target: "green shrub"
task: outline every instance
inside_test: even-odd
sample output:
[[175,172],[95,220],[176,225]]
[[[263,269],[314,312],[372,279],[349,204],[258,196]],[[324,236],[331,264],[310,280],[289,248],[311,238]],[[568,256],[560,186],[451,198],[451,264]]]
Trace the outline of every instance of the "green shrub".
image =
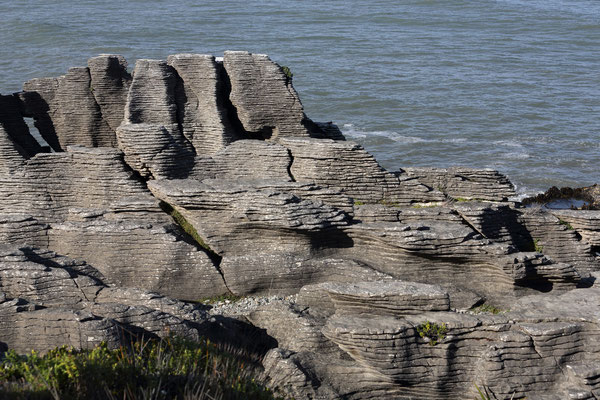
[[569,230],[574,230],[574,229],[571,224],[566,221],[559,219],[559,223],[562,225],[563,225]]
[[33,351],[27,355],[18,355],[13,351],[8,351],[0,366],[0,398],[27,399],[31,398],[46,399],[161,399],[270,399],[277,398],[274,393],[258,380],[258,368],[253,362],[229,352],[207,340],[196,342],[171,337],[166,339],[137,342],[128,347],[109,349],[104,343],[91,350],[77,350],[63,346],[50,351],[42,356]]
[[417,327],[417,332],[421,338],[428,339],[429,345],[434,346],[446,337],[447,329],[447,325],[443,323],[441,325],[433,322],[427,321]]
[[535,251],[539,253],[543,253],[543,246],[540,244],[538,239],[534,239],[533,242],[533,247]]
[[293,78],[293,74],[288,66],[281,66],[281,69],[284,74],[288,80],[291,80]]

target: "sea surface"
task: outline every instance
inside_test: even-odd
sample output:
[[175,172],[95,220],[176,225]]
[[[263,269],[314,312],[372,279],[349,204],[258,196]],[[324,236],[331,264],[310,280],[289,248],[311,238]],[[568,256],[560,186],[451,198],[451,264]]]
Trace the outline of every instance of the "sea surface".
[[458,165],[495,168],[510,177],[521,195],[545,190],[550,186],[581,186],[600,182],[600,0],[446,0],[366,1],[264,0],[260,1],[134,0],[126,1],[0,0],[0,94],[20,91],[22,83],[30,78],[63,75],[70,66],[85,65],[87,58],[102,53],[124,54],[132,67],[137,58],[165,58],[170,54],[185,52],[220,54],[225,50],[242,50],[269,54],[272,59],[292,69],[294,83],[310,119],[336,122],[348,138],[362,143],[389,170],[412,166],[446,166]]

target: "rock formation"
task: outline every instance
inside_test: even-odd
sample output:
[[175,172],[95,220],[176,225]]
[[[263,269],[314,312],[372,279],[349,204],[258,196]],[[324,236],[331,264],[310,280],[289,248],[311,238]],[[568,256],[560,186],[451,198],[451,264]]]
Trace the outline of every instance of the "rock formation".
[[[388,172],[357,143],[346,141],[336,125],[309,120],[293,87],[291,74],[264,55],[227,51],[222,59],[207,55],[179,54],[164,60],[138,60],[131,75],[123,56],[101,55],[59,77],[26,81],[22,92],[0,97],[0,349],[44,351],[63,344],[86,348],[105,340],[111,347],[137,336],[162,337],[169,333],[194,339],[204,335],[244,342],[244,329],[263,329],[259,344],[269,349],[262,362],[268,381],[295,398],[345,398],[451,399],[477,395],[475,383],[497,398],[591,399],[600,397],[600,350],[598,346],[600,293],[595,281],[599,271],[600,215],[591,210],[557,210],[540,206],[527,208],[515,200],[511,182],[497,171],[466,168],[409,168]],[[284,299],[258,303],[231,316],[208,315],[199,300],[230,293],[240,296],[289,296]],[[36,138],[23,118],[32,118],[41,138]]]

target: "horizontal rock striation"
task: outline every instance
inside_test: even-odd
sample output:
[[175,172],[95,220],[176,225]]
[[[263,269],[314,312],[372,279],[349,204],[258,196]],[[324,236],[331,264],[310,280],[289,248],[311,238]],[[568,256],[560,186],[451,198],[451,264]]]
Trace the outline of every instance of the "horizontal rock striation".
[[358,203],[379,203],[395,205],[409,205],[413,203],[443,201],[445,197],[441,193],[421,184],[415,179],[408,179],[404,176],[399,177],[383,169],[372,156],[356,143],[310,138],[303,139],[295,138],[280,139],[280,143],[289,148],[294,159],[289,171],[297,182],[314,182],[325,187],[336,187],[342,189],[345,194],[351,197]]
[[[0,97],[0,350],[46,350],[62,344],[88,349],[103,340],[113,347],[140,336],[158,338],[173,334],[195,340],[203,336],[232,345],[259,348],[265,378],[292,398],[396,399],[450,399],[479,396],[475,384],[495,398],[593,399],[600,393],[598,254],[600,246],[600,217],[593,211],[526,208],[514,200],[514,185],[497,171],[466,168],[408,168],[389,173],[357,143],[346,141],[336,124],[312,122],[305,114],[289,71],[264,55],[227,51],[223,57],[180,53],[163,60],[138,60],[131,75],[123,56],[101,55],[59,77],[34,79],[24,84],[22,92]],[[207,313],[206,298],[223,295],[268,295],[267,300],[236,302],[236,320],[223,315],[225,308],[217,306]],[[32,118],[39,135],[29,128],[26,118]],[[592,200],[597,187],[584,188]]]
[[494,170],[488,169],[477,169],[461,167],[453,167],[445,169],[437,168],[407,168],[402,171],[409,176],[414,177],[428,186],[435,188],[456,199],[484,200],[493,201],[504,201],[516,195],[513,185],[505,176]]
[[[31,349],[45,350],[64,344],[80,348],[88,348],[105,341],[112,345],[116,345],[133,333],[141,337],[166,336],[172,331],[183,337],[198,338],[198,325],[205,321],[207,317],[198,310],[192,310],[190,306],[178,301],[140,291],[131,291],[105,286],[102,274],[83,263],[45,251],[29,247],[18,247],[3,245],[0,250],[0,323],[3,327],[2,342],[19,351],[27,351]],[[43,325],[44,330],[35,329]]]

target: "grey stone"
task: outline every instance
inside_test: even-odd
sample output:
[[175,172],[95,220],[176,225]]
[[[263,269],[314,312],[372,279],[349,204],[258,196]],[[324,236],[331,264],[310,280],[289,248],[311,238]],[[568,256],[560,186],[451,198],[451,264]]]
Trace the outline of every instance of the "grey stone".
[[[127,62],[123,56],[117,55],[101,55],[88,59],[88,66],[91,78],[90,87],[91,91],[99,107],[103,118],[112,131],[116,130],[123,120],[128,91],[131,84],[132,77],[127,71]],[[114,140],[110,145],[115,145]]]
[[514,187],[507,177],[492,169],[477,169],[460,167],[444,168],[406,168],[402,171],[410,176],[415,177],[428,186],[435,188],[454,198],[477,200],[505,201],[516,195]]
[[326,139],[302,138],[286,138],[280,140],[280,143],[290,149],[293,159],[290,171],[295,180],[299,182],[313,182],[321,186],[338,188],[359,203],[377,203],[396,206],[407,205],[414,203],[439,202],[444,200],[443,194],[421,184],[415,179],[409,179],[401,178],[383,169],[370,154],[365,151],[361,146],[353,142],[337,141]]
[[237,116],[246,131],[260,134],[264,137],[273,140],[278,138],[294,136],[309,136],[310,133],[306,126],[307,122],[302,105],[296,92],[280,66],[272,61],[267,55],[255,54],[243,51],[226,51],[223,60],[223,64],[229,78],[231,87],[230,99],[237,112]]
[[189,140],[198,155],[211,155],[224,148],[236,139],[237,134],[231,123],[226,104],[228,100],[223,76],[224,72],[222,63],[217,63],[214,56],[193,54],[179,54],[169,56],[168,62],[177,72],[181,80],[176,95],[179,118],[183,135]]

